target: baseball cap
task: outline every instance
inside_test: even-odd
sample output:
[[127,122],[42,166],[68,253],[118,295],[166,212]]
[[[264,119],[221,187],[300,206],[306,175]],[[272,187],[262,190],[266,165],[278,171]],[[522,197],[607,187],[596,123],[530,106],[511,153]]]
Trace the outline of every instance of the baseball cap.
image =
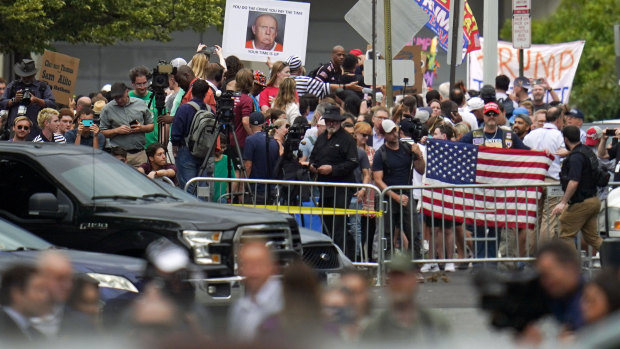
[[291,70],[295,70],[299,69],[302,65],[302,61],[301,60],[298,56],[294,55],[292,55],[287,58],[285,62],[288,64]]
[[600,127],[596,126],[593,126],[586,131],[586,136],[585,145],[592,146],[597,146],[599,142],[603,135],[603,131]]
[[522,76],[517,78],[514,81],[514,86],[517,86],[522,87],[526,89],[529,89],[530,87],[530,79]]
[[102,86],[101,91],[104,92],[110,92],[111,88],[111,84],[106,84]]
[[123,96],[125,92],[129,88],[122,82],[115,82],[111,87],[110,93],[110,97],[114,99],[115,98]]
[[249,119],[251,125],[261,125],[265,123],[265,118],[262,112],[259,111],[255,111],[250,114]]
[[407,254],[400,252],[396,252],[392,257],[388,265],[388,272],[397,272],[406,273],[415,270],[415,267],[410,258]]
[[390,119],[386,119],[381,122],[381,130],[380,130],[382,134],[386,134],[390,133],[396,128],[396,124],[391,120]]
[[432,109],[429,107],[422,107],[416,109],[416,113],[414,117],[415,119],[419,119],[422,123],[426,123],[432,113]]
[[357,56],[363,55],[363,52],[359,49],[352,49],[349,53],[354,55]]
[[493,102],[492,102],[485,104],[483,111],[484,114],[488,114],[487,113],[492,111],[498,114],[499,114],[499,108],[497,104]]
[[180,66],[187,65],[187,61],[184,59],[180,57],[178,57],[174,59],[169,63],[174,67],[179,68]]
[[472,97],[467,101],[467,105],[470,111],[475,110],[483,109],[485,104],[482,98],[478,97]]
[[574,117],[584,120],[585,117],[583,113],[579,110],[575,108],[573,108],[569,110],[569,112],[565,115]]
[[522,107],[517,107],[519,108],[514,109],[513,114],[513,116],[524,115],[528,115],[529,117],[529,112],[526,108]]
[[483,85],[481,89],[480,90],[480,98],[484,100],[485,101],[495,100],[496,98],[496,93],[495,89],[492,85],[486,84],[488,85]]

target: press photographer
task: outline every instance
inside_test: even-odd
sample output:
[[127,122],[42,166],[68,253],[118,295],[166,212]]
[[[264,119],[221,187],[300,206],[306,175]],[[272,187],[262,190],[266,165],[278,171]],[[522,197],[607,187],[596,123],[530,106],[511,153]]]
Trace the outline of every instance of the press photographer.
[[40,110],[44,108],[56,108],[56,102],[49,85],[44,82],[34,79],[37,72],[34,61],[30,59],[24,59],[14,65],[15,74],[20,78],[9,83],[0,101],[0,110],[9,110],[7,125],[12,125],[15,118],[19,116],[27,116],[32,122],[32,127],[28,140],[32,140],[41,131],[37,123],[37,116]]

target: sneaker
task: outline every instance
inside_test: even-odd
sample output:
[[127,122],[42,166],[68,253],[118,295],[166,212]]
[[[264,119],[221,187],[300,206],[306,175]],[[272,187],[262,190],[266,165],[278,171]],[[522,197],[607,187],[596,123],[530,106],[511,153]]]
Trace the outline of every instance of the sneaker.
[[469,267],[469,263],[463,262],[459,262],[461,263],[457,263],[457,269],[460,270],[467,270]]
[[455,270],[455,264],[453,263],[446,263],[445,266],[444,270],[447,272],[455,272],[456,268]]
[[439,271],[439,267],[437,263],[425,263],[420,270],[420,272],[424,273],[431,272],[437,272]]

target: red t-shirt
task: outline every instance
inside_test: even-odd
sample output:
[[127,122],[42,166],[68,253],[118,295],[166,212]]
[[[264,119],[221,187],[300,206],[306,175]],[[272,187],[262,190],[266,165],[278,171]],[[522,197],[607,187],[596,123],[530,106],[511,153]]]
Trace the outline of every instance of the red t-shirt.
[[274,86],[269,86],[264,89],[259,95],[259,108],[262,108],[262,106],[266,106],[270,108],[273,101],[276,97],[278,93],[279,88]]
[[[213,112],[215,112],[216,108],[216,102],[211,88],[209,88],[206,95],[205,94],[204,102],[211,107]],[[199,78],[195,78],[190,84],[190,88],[189,89],[185,94],[181,102],[181,104],[183,104],[187,103],[193,99],[192,92],[192,87],[193,83]]]

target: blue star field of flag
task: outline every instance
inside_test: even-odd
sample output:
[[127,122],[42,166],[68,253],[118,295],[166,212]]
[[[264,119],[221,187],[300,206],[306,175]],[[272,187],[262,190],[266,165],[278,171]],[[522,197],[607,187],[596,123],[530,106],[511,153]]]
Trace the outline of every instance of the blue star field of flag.
[[476,183],[476,165],[478,153],[478,147],[471,144],[439,140],[429,140],[427,152],[427,159],[428,161],[426,177],[432,179],[446,183],[457,184],[472,184]]

